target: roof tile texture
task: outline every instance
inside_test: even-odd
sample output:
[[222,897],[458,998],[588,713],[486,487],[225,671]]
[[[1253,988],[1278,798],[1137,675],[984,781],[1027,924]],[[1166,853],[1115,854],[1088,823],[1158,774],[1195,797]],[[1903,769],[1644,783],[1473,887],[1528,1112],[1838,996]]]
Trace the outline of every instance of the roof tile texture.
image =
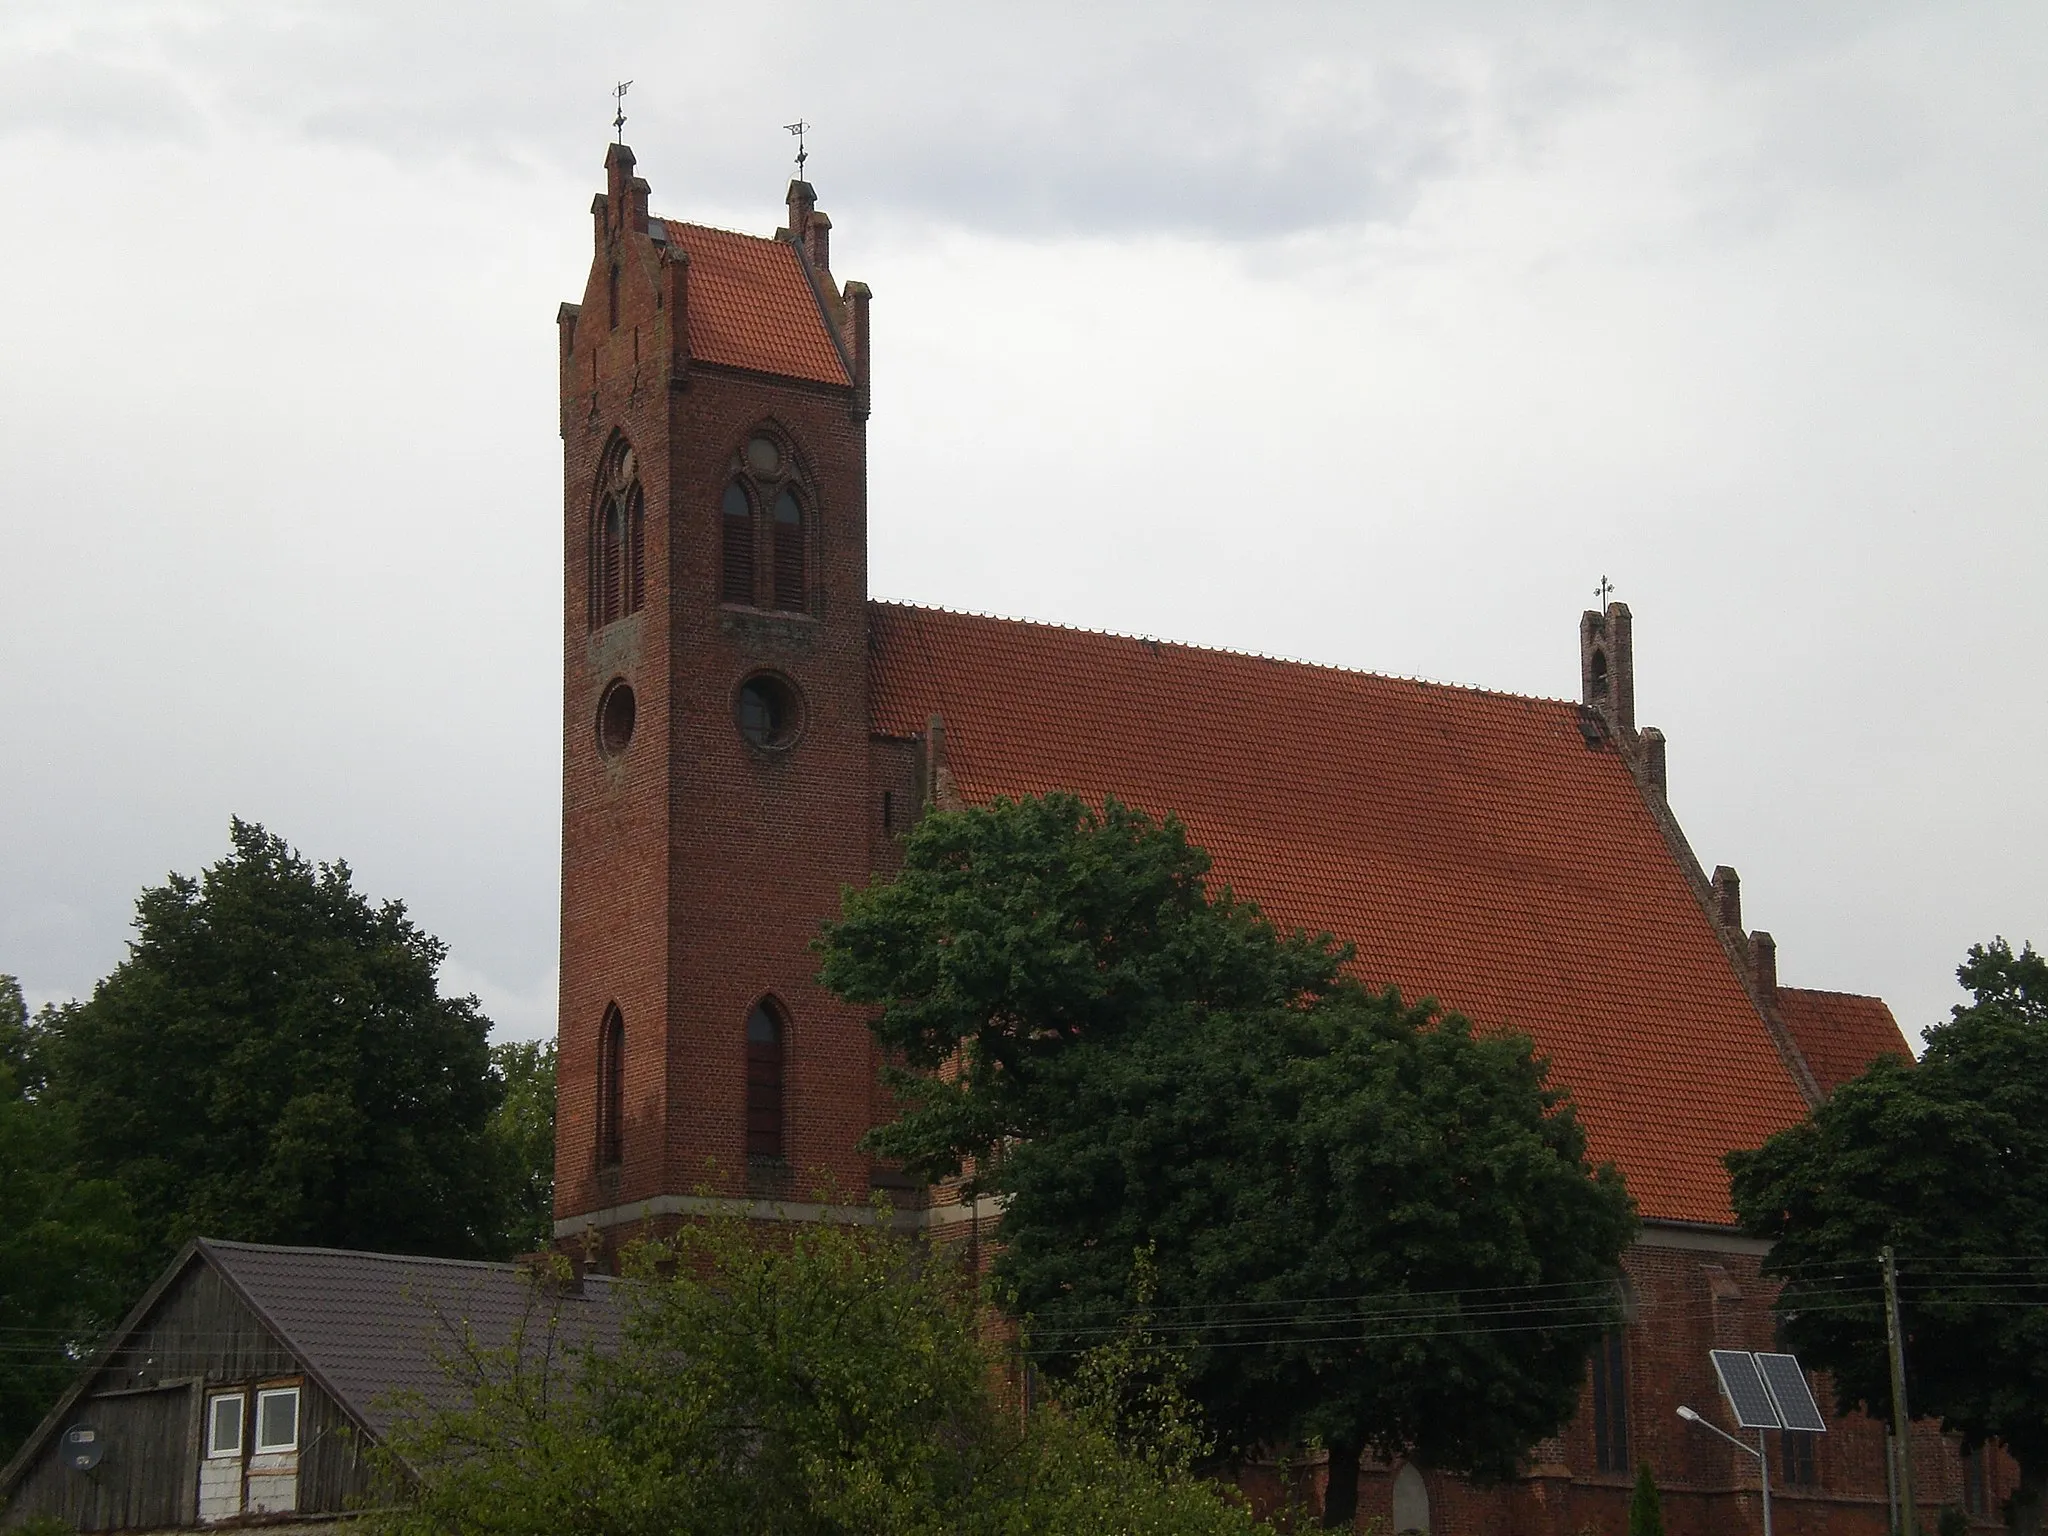
[[1911,1049],[1887,1004],[1879,997],[1780,986],[1776,995],[1779,1013],[1824,1091],[1832,1093],[1840,1084],[1858,1076],[1880,1055],[1891,1054],[1913,1060]]
[[688,327],[692,358],[793,378],[844,386],[851,382],[793,246],[787,242],[665,219],[669,242],[689,254]]
[[1646,1218],[1724,1224],[1732,1220],[1721,1157],[1801,1118],[1807,1108],[1620,757],[1586,746],[1576,706],[1110,635],[889,604],[871,604],[873,713],[878,733],[911,736],[942,714],[952,780],[968,801],[1062,790],[1178,815],[1214,857],[1218,876],[1284,926],[1327,931],[1357,946],[1357,972],[1413,998],[1430,995],[1484,1026],[1526,1031],[1575,1099],[1596,1159],[1618,1163]]
[[313,1248],[300,1248],[206,1240],[200,1244],[291,1349],[348,1408],[381,1434],[388,1429],[404,1398],[415,1393],[433,1407],[451,1406],[460,1399],[459,1385],[441,1366],[466,1331],[485,1349],[503,1349],[518,1335],[534,1347],[545,1341],[551,1313],[559,1315],[559,1340],[607,1347],[618,1337],[621,1308],[615,1282],[600,1276],[586,1276],[578,1293],[555,1297],[536,1287],[520,1266]]

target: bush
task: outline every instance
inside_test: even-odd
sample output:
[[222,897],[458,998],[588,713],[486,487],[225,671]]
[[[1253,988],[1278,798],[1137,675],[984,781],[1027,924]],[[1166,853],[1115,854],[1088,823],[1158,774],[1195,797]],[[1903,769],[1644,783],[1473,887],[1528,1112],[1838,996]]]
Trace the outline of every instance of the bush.
[[1652,1469],[1647,1461],[1639,1464],[1629,1517],[1629,1536],[1665,1536],[1659,1494]]
[[[393,1536],[555,1536],[567,1530],[630,1536],[1250,1536],[1270,1529],[1254,1521],[1231,1490],[1192,1475],[1181,1456],[1126,1448],[1110,1415],[1041,1407],[1024,1422],[1004,1388],[1008,1361],[990,1340],[970,1276],[943,1255],[875,1226],[777,1225],[718,1219],[632,1250],[620,1346],[608,1353],[580,1352],[559,1338],[519,1338],[497,1352],[467,1348],[448,1363],[460,1406],[403,1417],[382,1452],[404,1502],[371,1522]],[[1127,1402],[1132,1395],[1110,1380],[1103,1398]]]

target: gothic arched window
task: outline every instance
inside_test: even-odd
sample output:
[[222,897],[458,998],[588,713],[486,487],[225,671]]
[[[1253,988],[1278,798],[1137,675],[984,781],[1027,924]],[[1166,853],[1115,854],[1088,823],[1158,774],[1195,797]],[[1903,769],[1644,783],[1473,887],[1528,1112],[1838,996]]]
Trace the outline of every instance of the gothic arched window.
[[795,458],[778,428],[762,427],[751,433],[735,456],[734,475],[722,494],[723,557],[721,595],[724,602],[798,613],[808,610],[808,577],[807,547],[816,501],[799,474]]
[[753,502],[746,488],[737,479],[725,488],[721,505],[723,534],[722,571],[722,598],[725,602],[752,605],[754,601],[754,527]]
[[616,1167],[623,1161],[623,1127],[625,1107],[624,1078],[625,1031],[622,1013],[614,1003],[607,1009],[600,1032],[597,1117],[598,1131],[598,1160],[601,1167]]
[[644,498],[637,477],[637,462],[632,448],[616,435],[601,461],[594,507],[589,565],[590,625],[594,630],[641,609],[645,599],[644,545],[645,539]]
[[751,1159],[781,1160],[784,1155],[784,1111],[785,1023],[779,1007],[770,999],[763,999],[750,1011],[746,1027],[746,1155]]

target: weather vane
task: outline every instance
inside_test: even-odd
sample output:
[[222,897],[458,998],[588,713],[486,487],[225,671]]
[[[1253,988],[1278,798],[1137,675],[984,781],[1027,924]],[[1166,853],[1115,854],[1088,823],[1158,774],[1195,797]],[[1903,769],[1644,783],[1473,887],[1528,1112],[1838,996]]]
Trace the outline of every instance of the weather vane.
[[1603,612],[1607,604],[1607,599],[1615,589],[1604,573],[1596,590],[1596,595],[1600,600]]
[[786,130],[798,138],[799,146],[795,159],[799,181],[803,180],[805,173],[804,169],[808,156],[805,144],[805,136],[810,125],[800,118],[797,122],[785,126]]
[[613,92],[616,102],[614,125],[618,143],[623,143],[623,126],[627,119],[623,111],[624,99],[634,81],[626,80],[617,83]]

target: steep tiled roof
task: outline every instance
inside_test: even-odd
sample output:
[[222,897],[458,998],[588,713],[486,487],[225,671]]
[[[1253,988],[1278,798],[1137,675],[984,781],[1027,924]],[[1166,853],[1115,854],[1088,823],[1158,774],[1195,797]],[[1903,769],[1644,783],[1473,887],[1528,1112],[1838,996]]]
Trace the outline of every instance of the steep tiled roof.
[[1616,1161],[1647,1218],[1729,1223],[1723,1156],[1799,1119],[1807,1108],[1624,764],[1611,747],[1588,748],[1576,706],[1143,640],[889,604],[871,604],[873,707],[878,732],[911,736],[936,712],[946,720],[946,760],[957,789],[968,801],[1061,789],[1178,814],[1215,858],[1218,874],[1284,926],[1328,931],[1357,945],[1359,973],[1414,997],[1432,995],[1484,1025],[1526,1030],[1574,1096],[1597,1158]]
[[670,243],[689,253],[688,328],[691,355],[696,359],[829,384],[848,385],[851,381],[793,247],[790,243],[671,220],[660,221]]
[[455,1388],[439,1363],[467,1331],[484,1349],[502,1349],[519,1336],[536,1345],[545,1341],[551,1315],[558,1317],[558,1340],[605,1346],[617,1339],[620,1307],[613,1280],[586,1276],[578,1292],[557,1297],[535,1286],[519,1266],[324,1249],[202,1240],[197,1247],[220,1268],[284,1343],[347,1408],[380,1433],[386,1430],[397,1401],[415,1394],[433,1406],[451,1406]]
[[1887,1004],[1879,997],[1780,986],[1776,994],[1778,1011],[1824,1091],[1831,1093],[1841,1083],[1860,1075],[1879,1055],[1894,1054],[1912,1060],[1912,1052]]

